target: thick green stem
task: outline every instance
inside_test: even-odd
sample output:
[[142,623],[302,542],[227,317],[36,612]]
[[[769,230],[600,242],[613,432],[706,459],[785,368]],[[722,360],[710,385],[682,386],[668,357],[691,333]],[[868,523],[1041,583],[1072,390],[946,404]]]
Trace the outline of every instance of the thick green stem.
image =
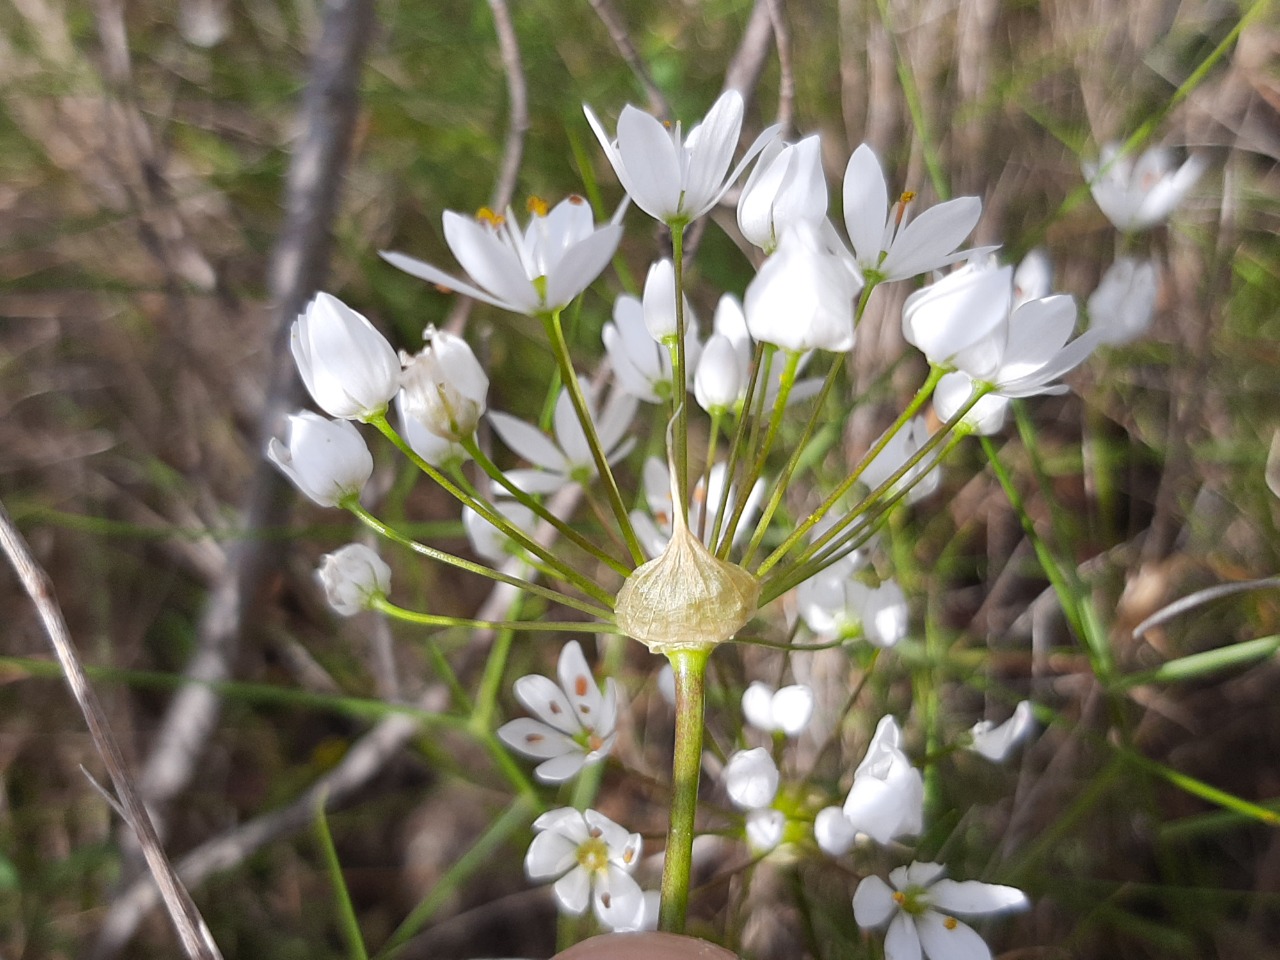
[[670,823],[661,884],[660,931],[683,934],[688,904],[694,832],[702,754],[706,668],[711,648],[673,650],[667,654],[674,672],[676,721]]

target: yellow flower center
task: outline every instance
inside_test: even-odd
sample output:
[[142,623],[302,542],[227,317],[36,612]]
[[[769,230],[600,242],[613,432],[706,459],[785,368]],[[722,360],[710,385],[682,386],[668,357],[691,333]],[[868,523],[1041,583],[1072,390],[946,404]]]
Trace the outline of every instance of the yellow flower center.
[[598,832],[593,830],[592,835],[578,847],[577,858],[579,864],[590,873],[600,872],[607,869],[609,858],[607,845]]

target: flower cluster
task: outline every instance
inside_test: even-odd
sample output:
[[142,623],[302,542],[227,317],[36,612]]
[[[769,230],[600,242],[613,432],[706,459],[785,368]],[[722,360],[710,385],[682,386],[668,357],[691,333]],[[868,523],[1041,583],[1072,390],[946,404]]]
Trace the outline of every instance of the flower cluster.
[[[729,90],[687,134],[628,105],[612,138],[589,107],[586,117],[632,204],[670,229],[672,250],[649,265],[641,296],[620,292],[597,317],[589,343],[570,343],[561,314],[597,281],[619,250],[627,201],[606,224],[576,195],[553,206],[533,199],[522,223],[513,212],[443,213],[444,236],[467,280],[399,252],[383,254],[388,263],[433,285],[540,324],[559,371],[539,418],[490,409],[490,377],[463,336],[428,327],[419,353],[397,353],[371,322],[329,294],[319,294],[293,326],[293,355],[319,413],[298,412],[267,454],[302,492],[320,506],[346,508],[379,535],[423,557],[489,578],[536,600],[505,619],[452,621],[468,628],[625,633],[669,658],[679,721],[702,717],[707,658],[717,644],[770,629],[775,598],[790,616],[794,647],[841,646],[871,662],[914,650],[910,599],[895,576],[889,520],[940,489],[944,453],[969,434],[1001,430],[1011,399],[1066,391],[1061,381],[1101,344],[1145,323],[1158,279],[1149,264],[1122,259],[1088,302],[1093,327],[1076,336],[1076,301],[1052,290],[1052,266],[1038,250],[1016,265],[999,263],[991,247],[964,247],[982,215],[980,199],[966,196],[925,207],[913,191],[892,192],[880,161],[866,144],[855,149],[844,170],[842,223],[830,221],[822,146],[817,135],[786,144],[766,129],[734,164],[745,111],[740,95]],[[531,673],[514,681],[514,698],[530,713],[491,728],[508,647],[495,655],[467,730],[479,729],[524,795],[540,790],[498,744],[535,761],[533,779],[552,788],[574,779],[573,806],[553,808],[536,819],[524,870],[532,881],[551,881],[559,909],[616,930],[642,930],[656,923],[655,898],[636,881],[641,838],[588,806],[600,778],[579,774],[609,758],[609,774],[627,769],[629,717],[622,682],[596,678],[578,641],[561,647],[555,678]],[[925,829],[925,782],[897,718],[882,716],[846,786],[803,770],[798,757],[837,710],[802,682],[774,687],[756,680],[741,695],[746,728],[727,731],[721,811],[754,857],[842,857],[870,843],[894,849]],[[822,455],[816,436],[836,400],[845,353],[856,348],[859,322],[881,284],[919,284],[905,299],[900,326],[930,371],[906,410],[867,449],[849,451],[856,466],[821,499],[791,489]],[[977,935],[949,914],[1009,910],[1025,902],[1012,888],[945,880],[938,864],[916,863],[860,882],[851,904],[858,925],[887,925],[886,955],[896,958],[982,956]],[[360,430],[377,429],[456,503],[472,552],[462,557],[412,538],[361,503],[374,463]],[[737,204],[737,225],[759,263],[741,298],[721,295],[709,329],[701,329],[686,288],[685,229],[720,203],[755,160]],[[670,837],[664,860],[664,924],[678,926],[687,890],[701,766],[701,727],[684,723],[674,762]],[[347,616],[368,608],[419,625],[448,626],[451,618],[392,605],[389,566],[365,545],[350,545],[324,558],[319,575],[332,607]],[[1178,184],[1122,203],[1117,159],[1095,172],[1099,204],[1137,230],[1165,216],[1194,176],[1168,173]],[[980,723],[955,735],[951,744],[999,762],[1032,730],[1031,706],[1021,703],[1007,724]],[[579,373],[577,352],[602,348],[608,364],[595,378]],[[640,476],[640,488],[623,493],[618,477]]]

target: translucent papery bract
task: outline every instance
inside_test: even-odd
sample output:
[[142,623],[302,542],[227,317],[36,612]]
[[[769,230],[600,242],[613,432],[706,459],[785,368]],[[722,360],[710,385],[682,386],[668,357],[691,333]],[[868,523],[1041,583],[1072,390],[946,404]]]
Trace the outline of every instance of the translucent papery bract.
[[374,597],[386,595],[390,588],[391,569],[370,547],[363,544],[352,544],[324,556],[316,573],[331,606],[342,616],[352,616],[369,606]]

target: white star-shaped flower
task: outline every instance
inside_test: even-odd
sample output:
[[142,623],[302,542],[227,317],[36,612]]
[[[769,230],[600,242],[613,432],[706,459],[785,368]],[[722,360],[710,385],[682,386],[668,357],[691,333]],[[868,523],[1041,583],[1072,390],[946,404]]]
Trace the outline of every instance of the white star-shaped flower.
[[505,217],[485,209],[475,219],[449,210],[443,214],[444,235],[452,253],[476,283],[459,280],[430,264],[401,253],[384,252],[380,255],[394,266],[414,276],[511,312],[533,316],[553,313],[570,303],[592,283],[611,260],[623,233],[619,224],[596,227],[589,204],[581,197],[571,196],[548,211],[542,201],[530,200],[531,217],[523,230],[509,208]]
[[1024,908],[1028,904],[1025,895],[1014,887],[971,881],[960,882],[943,878],[945,869],[941,864],[913,862],[910,866],[897,868],[890,872],[890,885],[877,876],[864,877],[852,897],[855,920],[862,928],[874,928],[888,923],[885,941],[885,960],[977,960],[991,960],[991,951],[975,931],[952,914],[987,915]]
[[573,915],[581,915],[591,903],[598,920],[611,928],[626,928],[644,920],[645,895],[631,875],[641,851],[641,836],[626,830],[595,810],[578,811],[572,808],[560,808],[541,815],[533,824],[536,833],[525,859],[526,875],[535,881],[555,879],[554,892],[561,911]]
[[511,748],[527,756],[544,760],[534,771],[537,779],[550,783],[562,782],[575,776],[584,766],[598,762],[608,755],[616,738],[617,706],[618,696],[616,683],[612,678],[606,679],[603,694],[591,674],[580,646],[576,641],[571,641],[562,648],[558,663],[559,684],[542,675],[526,675],[515,681],[514,690],[517,699],[539,719],[521,718],[505,723],[497,732],[499,738]]

